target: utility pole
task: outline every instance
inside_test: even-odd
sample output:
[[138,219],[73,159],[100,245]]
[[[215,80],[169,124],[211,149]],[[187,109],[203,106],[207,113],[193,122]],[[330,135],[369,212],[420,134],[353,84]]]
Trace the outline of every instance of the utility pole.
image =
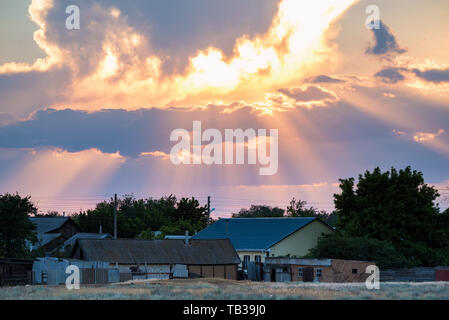
[[211,197],[209,195],[208,197],[208,201],[207,205],[208,215],[207,224],[210,224],[210,216],[211,212],[210,201]]
[[114,197],[114,239],[117,239],[117,194],[115,194]]

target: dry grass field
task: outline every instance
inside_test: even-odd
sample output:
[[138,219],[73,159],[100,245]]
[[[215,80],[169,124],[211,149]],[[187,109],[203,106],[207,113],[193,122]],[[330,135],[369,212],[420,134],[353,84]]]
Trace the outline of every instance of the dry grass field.
[[286,299],[305,300],[309,299],[318,300],[353,300],[380,299],[397,300],[401,299],[410,300],[420,299],[433,300],[449,300],[449,283],[438,282],[418,283],[381,283],[381,289],[371,291],[366,289],[364,284],[357,284],[273,283],[264,283],[241,281],[234,281],[211,279],[202,279],[200,280],[155,280],[137,281],[119,284],[82,286],[79,290],[68,291],[64,286],[53,287],[49,286],[27,286],[0,288],[0,300],[10,299],[41,300],[120,300],[125,299],[140,300],[144,299],[157,300],[218,300]]

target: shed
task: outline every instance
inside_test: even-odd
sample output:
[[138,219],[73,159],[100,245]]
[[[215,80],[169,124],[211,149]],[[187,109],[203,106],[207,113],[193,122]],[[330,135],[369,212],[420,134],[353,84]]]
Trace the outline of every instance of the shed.
[[0,259],[0,286],[13,285],[20,285],[31,284],[32,280],[32,268],[33,262],[32,260],[12,259]]
[[228,239],[198,240],[152,240],[130,239],[78,239],[72,251],[71,258],[92,261],[106,261],[113,265],[119,266],[122,272],[131,271],[134,279],[138,276],[146,278],[173,278],[176,269],[176,274],[183,274],[180,268],[184,267],[189,277],[213,277],[231,279],[237,279],[237,267],[240,262],[239,256]]
[[286,257],[281,257],[271,258],[266,259],[264,267],[265,277],[265,281],[282,282],[292,281],[309,282],[365,282],[370,274],[366,273],[367,266],[375,265],[375,262],[334,259],[301,259]]

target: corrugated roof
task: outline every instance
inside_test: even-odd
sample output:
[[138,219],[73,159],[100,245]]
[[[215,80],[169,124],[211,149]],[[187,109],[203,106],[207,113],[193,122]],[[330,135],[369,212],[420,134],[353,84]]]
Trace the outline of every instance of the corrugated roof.
[[60,233],[51,233],[47,234],[46,233],[38,235],[39,246],[43,246],[58,238],[62,236],[62,234]]
[[112,239],[112,236],[108,234],[90,233],[77,233],[70,238],[68,239],[64,242],[64,246],[71,245],[73,246],[78,239]]
[[95,239],[79,239],[77,243],[82,251],[84,256],[84,260],[95,261],[107,261],[111,263],[130,264],[176,264],[199,265],[236,264],[240,264],[240,259],[237,254],[231,243],[228,239],[200,240],[190,240],[190,244],[186,245],[183,240],[151,240],[129,239],[107,239],[103,240]]
[[34,218],[30,218],[31,222],[35,224],[36,226],[36,232],[39,234],[47,233],[59,228],[60,227],[70,218],[67,217],[32,217]]
[[218,239],[229,238],[236,250],[266,250],[291,234],[299,230],[315,220],[321,221],[316,218],[308,218],[303,217],[299,218],[243,218],[221,219],[204,229],[193,237],[193,239]]

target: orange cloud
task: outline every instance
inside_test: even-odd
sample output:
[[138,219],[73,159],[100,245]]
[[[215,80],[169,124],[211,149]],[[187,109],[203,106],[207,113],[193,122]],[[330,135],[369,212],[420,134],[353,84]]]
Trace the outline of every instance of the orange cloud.
[[[318,66],[333,59],[327,38],[336,32],[328,29],[336,19],[356,1],[352,0],[324,0],[311,3],[294,0],[281,0],[277,13],[267,33],[251,38],[245,35],[236,40],[233,56],[226,58],[222,51],[214,47],[200,48],[197,54],[189,58],[189,64],[185,73],[171,76],[164,75],[162,69],[164,58],[151,51],[150,40],[128,25],[125,14],[114,8],[99,8],[105,12],[101,17],[107,25],[104,29],[100,52],[91,52],[99,59],[93,61],[93,69],[81,73],[79,65],[82,61],[79,50],[70,50],[59,45],[48,38],[46,17],[53,4],[53,0],[33,0],[29,8],[31,18],[40,28],[34,35],[36,43],[47,53],[46,59],[39,59],[33,65],[11,63],[0,66],[0,74],[33,71],[45,71],[56,66],[66,66],[72,71],[73,81],[66,100],[51,106],[57,108],[69,104],[74,107],[87,109],[110,108],[127,108],[132,109],[157,105],[161,106],[204,105],[212,99],[223,97],[227,103],[244,100],[250,103],[256,103],[263,100],[265,93],[274,91],[276,87],[289,87],[291,83],[306,76]],[[95,28],[95,20],[85,28]],[[263,107],[270,113],[270,105],[265,103]]]

